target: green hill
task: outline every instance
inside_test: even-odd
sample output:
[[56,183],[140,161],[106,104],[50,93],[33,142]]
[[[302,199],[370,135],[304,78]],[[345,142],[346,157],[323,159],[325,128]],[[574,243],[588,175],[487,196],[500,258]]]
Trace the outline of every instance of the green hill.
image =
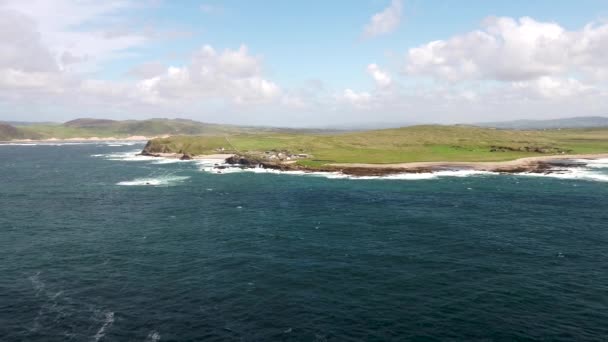
[[0,123],[0,141],[4,141],[16,139],[22,139],[26,138],[27,134],[20,129],[11,125],[2,123]]
[[569,153],[597,153],[608,152],[608,129],[591,129],[540,131],[501,130],[477,127],[428,125],[392,129],[328,135],[310,134],[284,134],[280,133],[260,134],[236,134],[227,138],[218,136],[185,137],[174,137],[150,140],[145,152],[153,153],[168,152],[177,153],[181,151],[194,155],[215,153],[219,150],[244,154],[263,154],[268,151],[282,151],[292,154],[307,154],[312,156],[297,162],[310,166],[334,163],[391,163],[425,161],[498,161],[530,156]]
[[108,137],[123,138],[131,136],[191,135],[218,135],[252,133],[295,133],[332,132],[321,130],[304,130],[281,128],[236,126],[230,125],[212,124],[183,119],[164,119],[130,120],[120,121],[103,119],[81,118],[61,124],[29,124],[17,127],[22,134],[19,138],[44,139],[54,138],[61,139],[73,138]]
[[19,128],[23,133],[25,137],[47,138],[56,138],[61,139],[83,137],[81,138],[100,137],[111,137],[122,138],[132,136],[186,135],[230,134],[248,131],[244,128],[233,126],[202,123],[190,120],[172,119],[128,120],[124,121],[120,121],[100,119],[90,119],[86,118],[73,120],[62,124],[47,124],[20,126]]

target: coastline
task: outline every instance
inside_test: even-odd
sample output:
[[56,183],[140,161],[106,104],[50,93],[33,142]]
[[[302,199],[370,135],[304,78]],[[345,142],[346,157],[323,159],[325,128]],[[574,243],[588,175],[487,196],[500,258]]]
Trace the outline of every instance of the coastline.
[[567,163],[567,161],[582,159],[601,159],[608,158],[608,153],[600,153],[598,154],[577,154],[555,155],[528,157],[505,161],[483,162],[419,162],[384,164],[352,163],[335,163],[327,165],[339,168],[354,168],[391,169],[398,170],[402,172],[408,172],[424,169],[431,169],[432,171],[449,170],[467,170],[510,173],[525,172],[543,172],[550,171],[551,167],[561,166],[566,167],[575,165],[580,163]]
[[[502,173],[548,173],[559,172],[570,168],[586,165],[579,160],[608,159],[608,153],[590,154],[571,154],[528,157],[505,161],[483,162],[418,162],[383,164],[357,163],[333,163],[318,167],[309,167],[295,163],[295,161],[279,162],[260,161],[246,156],[233,154],[190,155],[186,153],[149,153],[142,151],[142,155],[154,157],[187,160],[221,160],[226,164],[247,168],[262,168],[283,171],[320,172],[338,172],[346,175],[357,176],[383,176],[402,173],[431,173],[443,171],[480,171]],[[224,168],[220,165],[218,169]]]

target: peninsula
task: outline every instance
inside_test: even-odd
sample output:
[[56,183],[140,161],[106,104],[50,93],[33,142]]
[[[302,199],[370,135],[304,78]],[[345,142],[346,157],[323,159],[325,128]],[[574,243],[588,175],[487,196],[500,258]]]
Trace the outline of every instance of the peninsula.
[[284,170],[340,172],[360,176],[411,172],[416,173],[444,170],[472,170],[502,172],[551,172],[557,168],[573,166],[581,162],[568,162],[574,159],[608,158],[608,128],[537,130],[505,130],[457,125],[448,126],[436,125],[425,125],[400,128],[336,134],[274,133],[254,133],[207,136],[175,136],[150,140],[142,151],[144,155],[190,159],[220,154],[226,157],[224,162],[245,167],[259,167]]

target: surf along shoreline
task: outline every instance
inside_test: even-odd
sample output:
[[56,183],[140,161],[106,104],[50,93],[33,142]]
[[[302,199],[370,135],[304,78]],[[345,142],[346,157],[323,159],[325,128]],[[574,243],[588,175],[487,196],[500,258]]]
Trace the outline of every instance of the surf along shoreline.
[[139,155],[154,157],[187,160],[217,160],[218,164],[214,167],[219,171],[228,167],[253,168],[260,168],[281,171],[298,171],[308,173],[316,173],[320,172],[337,173],[356,177],[371,176],[384,176],[408,173],[431,173],[443,171],[478,171],[500,173],[541,173],[546,174],[566,171],[572,168],[586,166],[585,160],[608,159],[608,153],[592,154],[568,154],[527,157],[506,161],[484,162],[417,162],[382,164],[356,163],[333,163],[318,167],[310,167],[299,164],[295,161],[280,162],[261,160],[257,158],[240,154],[226,154],[192,155],[185,153],[150,153],[144,149]]

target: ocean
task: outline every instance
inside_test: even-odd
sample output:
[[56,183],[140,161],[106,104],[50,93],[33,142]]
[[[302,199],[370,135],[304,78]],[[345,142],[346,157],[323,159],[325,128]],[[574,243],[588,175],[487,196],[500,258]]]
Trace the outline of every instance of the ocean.
[[210,161],[182,162],[133,156],[144,144],[124,143],[56,144],[0,145],[0,341],[484,341],[603,341],[608,340],[608,161],[597,161],[587,167],[556,175],[503,175],[461,172],[355,179],[331,175],[306,175],[229,169],[219,174],[210,170]]

